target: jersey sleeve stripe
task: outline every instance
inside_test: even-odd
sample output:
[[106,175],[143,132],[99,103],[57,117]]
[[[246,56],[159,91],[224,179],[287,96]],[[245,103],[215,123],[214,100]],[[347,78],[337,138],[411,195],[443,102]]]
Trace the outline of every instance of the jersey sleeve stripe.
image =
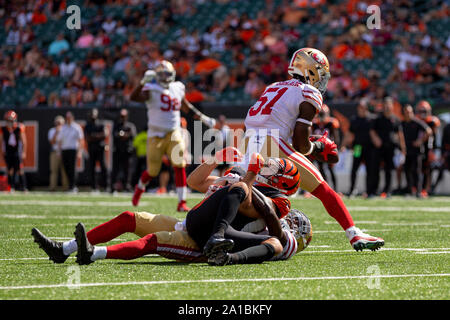
[[303,92],[310,94],[311,94],[315,97],[322,103],[323,103],[323,99],[322,98],[320,94],[319,96],[319,94],[312,91],[307,90],[303,90]]
[[[306,100],[310,100],[308,102],[312,103],[317,109],[320,109],[322,104],[321,102],[320,102],[316,99],[307,95],[303,95]],[[310,101],[313,100],[314,102]]]

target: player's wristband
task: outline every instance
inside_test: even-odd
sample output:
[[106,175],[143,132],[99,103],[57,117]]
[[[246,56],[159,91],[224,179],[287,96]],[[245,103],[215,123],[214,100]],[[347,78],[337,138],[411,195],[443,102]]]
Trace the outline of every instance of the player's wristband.
[[313,143],[311,143],[311,146],[308,152],[303,155],[307,156],[309,155],[313,152],[315,144]]
[[309,126],[312,126],[312,122],[304,119],[303,118],[299,118],[295,121],[300,122]]

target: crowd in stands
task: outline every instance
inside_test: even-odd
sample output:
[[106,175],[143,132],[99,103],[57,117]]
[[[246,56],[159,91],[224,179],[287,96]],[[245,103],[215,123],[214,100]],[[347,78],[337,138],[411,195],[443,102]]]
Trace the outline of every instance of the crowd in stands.
[[[304,46],[318,48],[329,57],[332,76],[325,99],[328,103],[357,101],[361,96],[380,100],[389,94],[402,103],[413,103],[423,98],[435,100],[450,100],[450,89],[448,72],[450,41],[449,9],[446,1],[434,0],[397,1],[313,0],[257,0],[253,1],[233,0],[83,0],[73,1],[59,0],[9,1],[3,0],[0,11],[0,93],[3,106],[20,105],[32,107],[45,106],[80,106],[121,107],[129,103],[128,97],[144,72],[162,58],[172,61],[176,68],[178,78],[187,85],[187,96],[190,101],[247,102],[257,99],[268,83],[286,79],[289,59],[293,51]],[[81,7],[81,30],[69,30],[66,26],[66,7],[73,3]],[[366,11],[369,4],[379,4],[381,14],[380,29],[367,29],[366,22],[370,14]]]

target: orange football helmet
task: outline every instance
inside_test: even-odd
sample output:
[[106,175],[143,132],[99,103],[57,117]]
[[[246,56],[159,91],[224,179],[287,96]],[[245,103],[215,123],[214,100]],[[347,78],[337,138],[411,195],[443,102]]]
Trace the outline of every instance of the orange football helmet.
[[264,166],[260,171],[256,179],[260,183],[267,185],[278,190],[282,193],[288,195],[288,196],[296,193],[300,185],[300,174],[298,169],[291,160],[280,158],[268,158]]
[[13,121],[13,122],[17,121],[17,113],[15,111],[11,110],[10,110],[6,112],[4,116],[4,120],[9,121]]

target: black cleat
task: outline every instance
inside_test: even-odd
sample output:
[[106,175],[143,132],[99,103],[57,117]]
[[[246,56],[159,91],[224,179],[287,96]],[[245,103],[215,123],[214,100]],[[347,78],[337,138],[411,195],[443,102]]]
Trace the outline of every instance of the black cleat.
[[212,254],[208,257],[208,264],[214,266],[222,266],[226,265],[231,264],[231,258],[230,254],[224,251],[219,251]]
[[203,254],[209,257],[214,254],[220,251],[228,251],[232,249],[234,245],[234,241],[230,239],[227,239],[213,235],[210,238],[205,245],[203,249]]
[[77,224],[77,225],[74,233],[78,248],[77,254],[76,257],[77,257],[76,262],[80,265],[87,265],[92,263],[91,258],[93,254],[94,248],[89,242],[86,235],[86,231],[84,226],[81,222]]
[[63,251],[62,242],[58,242],[50,239],[36,228],[31,229],[31,235],[33,236],[34,240],[44,252],[48,255],[50,260],[56,263],[60,264],[65,262],[69,256],[64,254]]

